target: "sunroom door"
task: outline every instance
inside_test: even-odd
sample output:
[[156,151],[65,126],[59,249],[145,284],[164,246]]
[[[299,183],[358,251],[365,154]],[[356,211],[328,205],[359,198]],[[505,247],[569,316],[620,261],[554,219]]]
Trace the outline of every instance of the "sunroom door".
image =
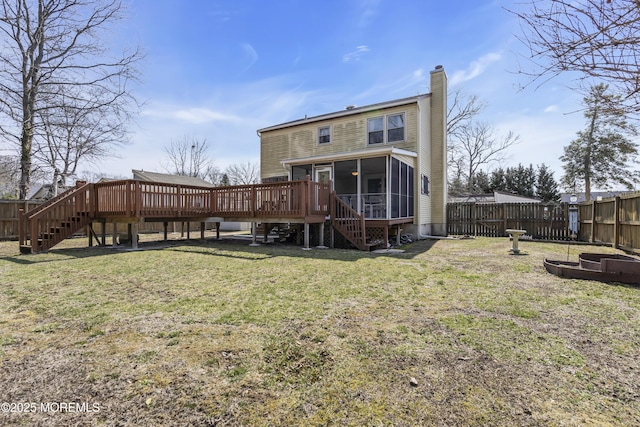
[[[316,209],[322,212],[329,212],[329,195],[326,191],[319,188],[315,188],[312,192],[312,198],[315,199],[311,202],[316,204]],[[329,165],[330,166],[320,166],[315,168],[315,181],[320,183],[329,184],[333,183],[333,167]],[[330,186],[329,191],[333,190]]]
[[333,170],[332,166],[320,166],[322,167],[317,167],[315,170],[315,181],[317,182],[328,183],[333,179]]

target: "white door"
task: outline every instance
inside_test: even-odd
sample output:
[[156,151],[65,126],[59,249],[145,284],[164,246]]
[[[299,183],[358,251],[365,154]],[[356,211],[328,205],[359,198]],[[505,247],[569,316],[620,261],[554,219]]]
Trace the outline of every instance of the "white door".
[[318,182],[327,183],[333,179],[332,173],[333,169],[332,166],[323,166],[315,169],[315,181]]

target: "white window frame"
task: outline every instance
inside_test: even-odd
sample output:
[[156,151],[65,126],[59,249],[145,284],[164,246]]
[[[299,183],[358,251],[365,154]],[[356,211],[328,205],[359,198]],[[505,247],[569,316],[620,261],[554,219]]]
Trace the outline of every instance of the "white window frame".
[[[402,113],[390,114],[386,115],[385,118],[386,131],[385,135],[387,143],[397,143],[405,141],[406,130],[405,115],[403,111]],[[402,129],[402,138],[397,140],[392,141],[388,141],[389,133],[393,129]],[[389,128],[389,119],[395,116],[400,116],[402,121],[402,127]]]
[[[385,116],[377,116],[375,117],[371,117],[367,119],[367,145],[373,146],[378,145],[383,145],[385,142]],[[381,119],[382,121],[382,129],[380,130],[372,131],[375,132],[382,132],[382,141],[378,143],[371,143],[370,141],[370,137],[372,132],[370,129],[370,123],[374,120],[379,120]]]
[[[406,142],[406,115],[404,111],[399,113],[395,113],[387,114],[382,116],[378,116],[367,118],[367,123],[366,127],[367,131],[366,138],[367,146],[374,146],[379,145],[394,144]],[[403,138],[399,140],[389,141],[388,138],[390,129],[388,125],[389,121],[389,117],[393,117],[394,116],[402,116],[403,128]],[[383,138],[382,142],[378,143],[370,143],[370,135],[371,133],[369,124],[373,120],[377,120],[382,119],[383,125],[382,131],[383,133]],[[399,128],[391,128],[394,129],[401,129]],[[374,132],[380,132],[379,130]]]
[[[332,143],[332,127],[331,125],[328,125],[324,126],[319,126],[317,129],[317,142],[316,140],[317,145],[328,145]],[[320,141],[321,135],[320,133],[321,129],[328,129],[329,133],[328,136],[330,141],[326,142],[322,142]],[[323,135],[321,136],[325,136],[327,135]]]

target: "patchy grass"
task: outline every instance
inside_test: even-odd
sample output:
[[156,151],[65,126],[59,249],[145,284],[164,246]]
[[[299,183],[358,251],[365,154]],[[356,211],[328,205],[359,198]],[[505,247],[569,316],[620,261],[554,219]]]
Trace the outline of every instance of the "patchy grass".
[[[87,402],[99,405],[99,412],[0,413],[1,425],[316,425],[473,426],[640,425],[640,288],[558,278],[543,271],[542,258],[566,259],[567,245],[521,242],[525,256],[509,256],[507,238],[414,243],[402,255],[386,256],[343,250],[303,251],[297,247],[270,245],[255,248],[233,241],[179,242],[140,251],[80,247],[87,242],[67,241],[61,249],[38,255],[18,256],[16,242],[0,243],[0,397],[3,402]],[[608,248],[570,247],[572,260],[582,251],[614,251]]]

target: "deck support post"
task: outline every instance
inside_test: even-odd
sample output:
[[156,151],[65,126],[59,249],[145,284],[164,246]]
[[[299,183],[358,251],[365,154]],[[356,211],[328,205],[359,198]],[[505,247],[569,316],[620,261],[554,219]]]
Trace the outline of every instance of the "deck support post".
[[389,248],[390,244],[389,243],[389,227],[388,225],[384,227],[383,237],[384,241],[384,249]]
[[264,224],[263,231],[263,243],[267,244],[268,242],[268,234],[270,230],[269,229],[269,224],[267,223],[262,223]]
[[396,245],[399,246],[400,246],[401,242],[401,227],[399,223],[397,226],[396,241]]
[[132,236],[132,225],[133,224],[129,223],[127,225],[127,237],[130,243],[131,242],[132,242],[133,237]]
[[112,246],[115,247],[117,246],[117,224],[116,222],[112,222]]
[[215,225],[216,223],[216,239],[219,240],[220,238],[220,222],[216,222]]
[[132,249],[137,250],[138,248],[138,222],[132,224],[128,224],[131,230],[130,237],[131,235],[131,245]]
[[335,248],[335,230],[333,226],[330,226],[330,248]]
[[87,225],[86,235],[87,233],[88,237],[88,240],[89,238],[88,245],[89,247],[93,247],[93,233],[94,235],[93,228],[93,224],[92,222]]
[[304,245],[303,250],[311,250],[309,243],[310,239],[309,238],[309,230],[310,228],[308,223],[305,223],[304,226]]
[[164,241],[167,241],[168,239],[168,222],[166,221],[164,222],[163,223],[163,233]]
[[256,222],[252,222],[251,224],[252,234],[252,244],[251,242],[250,246],[259,246],[259,244],[257,242],[257,224]]
[[190,240],[190,223],[188,220],[186,223],[187,236],[187,240]]
[[200,222],[200,236],[201,240],[204,240],[205,238],[205,233],[206,223],[204,222]]
[[106,220],[104,220],[100,223],[102,224],[101,236],[102,242],[101,241],[101,246],[106,246]]
[[324,222],[317,225],[319,225],[319,245],[316,247],[319,249],[325,249],[328,247],[324,245],[325,235],[325,224]]

